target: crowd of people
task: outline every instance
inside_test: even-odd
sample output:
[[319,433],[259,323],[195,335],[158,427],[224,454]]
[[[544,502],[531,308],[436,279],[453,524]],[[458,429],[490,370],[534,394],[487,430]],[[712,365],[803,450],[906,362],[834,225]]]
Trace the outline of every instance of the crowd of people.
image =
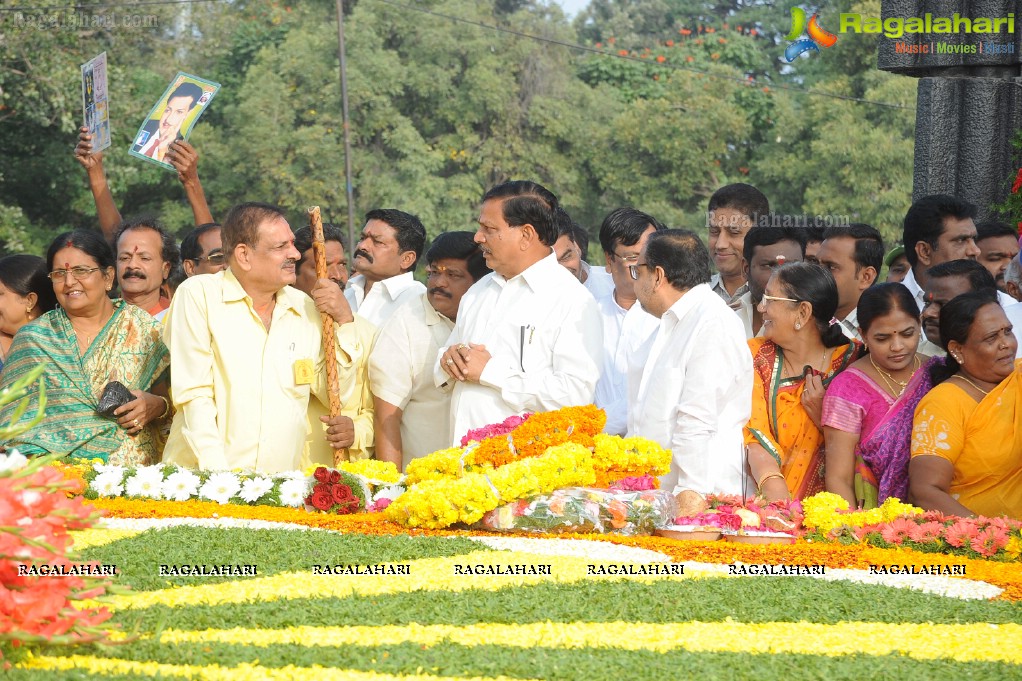
[[[41,422],[2,445],[28,455],[51,453],[136,465],[164,462],[206,469],[253,469],[271,473],[371,456],[404,467],[413,459],[460,442],[468,431],[515,415],[592,403],[607,411],[606,433],[650,438],[673,452],[671,472],[660,481],[665,489],[800,499],[826,489],[865,509],[894,496],[948,514],[1022,517],[1022,363],[1018,362],[1022,319],[1018,233],[1003,222],[976,222],[977,207],[953,196],[925,196],[907,208],[902,243],[887,251],[879,231],[867,224],[844,224],[818,229],[777,219],[761,191],[745,183],[718,188],[707,205],[707,247],[697,231],[667,228],[654,217],[628,206],[609,212],[598,229],[603,266],[588,263],[589,231],[575,222],[546,187],[524,180],[492,186],[481,198],[476,231],[443,231],[427,245],[427,231],[417,216],[395,209],[371,210],[351,251],[337,228],[325,224],[327,277],[317,277],[310,227],[295,228],[280,207],[242,202],[214,223],[197,176],[198,153],[183,140],[172,143],[165,154],[186,190],[197,225],[180,242],[152,216],[122,220],[107,186],[102,161],[84,130],[76,150],[96,199],[99,230],[75,230],[56,236],[43,257],[21,253],[0,258],[0,388],[9,387],[42,363],[47,371],[26,405],[9,404],[0,414],[0,424],[46,405]],[[327,360],[336,365],[337,383],[327,382]],[[425,286],[414,277],[424,258]]]

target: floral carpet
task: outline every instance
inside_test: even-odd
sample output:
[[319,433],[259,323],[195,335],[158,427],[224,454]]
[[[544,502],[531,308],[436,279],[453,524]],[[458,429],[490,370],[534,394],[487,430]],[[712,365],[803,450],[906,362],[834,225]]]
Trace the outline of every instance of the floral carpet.
[[1022,672],[1022,573],[1018,563],[839,544],[752,545],[599,535],[543,537],[449,530],[408,530],[385,520],[384,514],[326,515],[297,509],[225,505],[209,502],[156,502],[118,498],[89,501],[108,514],[101,527],[73,533],[81,559],[116,567],[119,591],[105,602],[119,628],[110,646],[33,647],[14,655],[4,678],[21,679],[405,679],[678,679],[708,673],[728,679],[1017,678]]

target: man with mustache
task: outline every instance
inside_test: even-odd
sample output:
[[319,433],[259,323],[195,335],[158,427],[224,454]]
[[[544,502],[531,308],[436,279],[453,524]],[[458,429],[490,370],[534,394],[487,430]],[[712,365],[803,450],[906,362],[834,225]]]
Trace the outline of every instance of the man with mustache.
[[[180,284],[163,335],[174,365],[171,382],[176,411],[163,461],[208,470],[252,469],[268,474],[298,469],[308,430],[307,414],[311,396],[328,406],[321,314],[333,319],[334,350],[337,354],[342,404],[348,401],[355,386],[354,373],[359,357],[368,351],[357,338],[353,317],[338,286],[328,279],[318,280],[310,298],[290,285],[296,283],[295,264],[301,254],[294,248],[294,236],[281,208],[263,203],[247,203],[232,207],[222,225],[222,238],[229,268],[215,274],[192,277]],[[346,426],[340,418],[325,418],[326,437],[335,449],[343,448]]]
[[456,231],[438,234],[426,254],[428,284],[427,293],[401,306],[381,328],[370,356],[370,375],[375,407],[376,454],[378,459],[392,462],[403,470],[411,460],[449,446],[450,392],[436,388],[433,378],[433,366],[440,348],[445,342],[454,326],[462,297],[474,283],[491,271],[474,241],[472,232]]
[[924,303],[920,316],[925,338],[919,343],[918,352],[928,356],[946,356],[940,342],[939,321],[942,307],[958,295],[987,288],[996,290],[996,281],[991,273],[974,259],[959,259],[944,262],[928,269],[925,274],[927,283],[924,293]]
[[[377,328],[359,315],[353,315],[352,323],[356,337],[365,351],[356,360],[354,370],[355,383],[348,400],[342,402],[340,415],[337,424],[341,437],[336,442],[346,449],[348,460],[372,459],[375,440],[373,425],[373,398],[369,388],[369,363],[368,350],[372,347]],[[310,400],[308,413],[309,431],[300,468],[304,470],[313,465],[333,466],[334,446],[324,438],[320,419],[329,413],[318,400]],[[302,255],[295,265],[296,273],[295,287],[312,297],[318,282],[314,256],[312,230],[307,225],[295,232],[295,248]],[[347,280],[347,261],[340,229],[328,223],[323,224],[327,272],[327,278],[337,286],[337,291],[342,291]],[[343,305],[350,309],[342,294]]]
[[456,443],[471,429],[499,422],[512,415],[592,403],[602,364],[603,331],[599,310],[593,297],[567,269],[559,265],[551,247],[558,237],[554,215],[559,201],[548,189],[530,181],[510,181],[490,189],[483,197],[475,239],[493,273],[482,278],[463,296],[454,328],[434,368],[434,382],[439,388],[454,383],[451,407],[452,441]]
[[163,295],[162,288],[171,271],[178,263],[179,251],[174,239],[157,219],[147,216],[121,222],[115,234],[114,241],[115,248],[117,281],[124,301],[142,308],[154,316],[160,315],[169,307],[170,299]]
[[367,213],[360,240],[355,247],[353,265],[357,274],[350,279],[345,294],[352,310],[379,328],[402,303],[421,295],[426,287],[413,279],[413,272],[425,246],[426,232],[418,217],[395,209],[377,209]]

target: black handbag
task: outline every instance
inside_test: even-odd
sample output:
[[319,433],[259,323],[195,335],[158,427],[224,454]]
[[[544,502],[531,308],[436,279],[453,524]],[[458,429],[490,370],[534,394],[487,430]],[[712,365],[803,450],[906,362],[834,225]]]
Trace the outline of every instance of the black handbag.
[[128,388],[118,381],[111,381],[106,384],[100,396],[98,405],[97,412],[109,418],[115,418],[114,411],[121,406],[135,399],[135,396],[130,392]]

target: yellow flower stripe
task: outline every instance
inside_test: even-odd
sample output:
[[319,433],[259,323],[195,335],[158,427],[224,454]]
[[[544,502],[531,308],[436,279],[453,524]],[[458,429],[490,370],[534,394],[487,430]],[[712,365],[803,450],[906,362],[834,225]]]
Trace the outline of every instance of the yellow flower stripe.
[[69,533],[73,539],[73,550],[78,551],[93,547],[106,545],[120,540],[141,534],[140,530],[114,529],[95,528],[77,531],[72,531]]
[[884,522],[889,522],[902,515],[918,515],[924,513],[923,509],[904,503],[893,497],[887,498],[881,506],[865,511],[839,513],[839,511],[849,511],[848,501],[839,495],[828,492],[821,492],[802,501],[802,506],[805,517],[804,524],[808,528],[820,530],[824,535],[842,526],[857,527]]
[[[155,605],[178,607],[200,604],[214,605],[283,599],[346,597],[441,590],[445,591],[494,590],[510,586],[531,585],[550,582],[565,583],[586,580],[614,580],[629,579],[646,582],[662,579],[679,579],[694,576],[718,577],[720,573],[687,571],[682,575],[660,576],[587,575],[587,566],[591,564],[609,564],[609,561],[594,561],[578,557],[556,556],[517,552],[479,551],[456,556],[408,561],[408,575],[312,575],[310,571],[281,573],[266,577],[223,583],[199,584],[161,590],[133,593],[114,597],[103,603],[112,610],[145,608]],[[455,573],[455,566],[498,565],[549,565],[551,574],[485,575]]]
[[225,630],[186,631],[170,630],[162,632],[160,642],[173,643],[217,642],[261,646],[280,644],[311,646],[331,646],[411,643],[427,646],[449,643],[466,646],[495,645],[568,649],[611,648],[633,651],[669,652],[678,650],[756,654],[786,653],[836,656],[857,654],[880,655],[899,654],[918,659],[952,659],[963,662],[982,661],[1022,663],[1022,624],[965,624],[957,625],[864,623],[821,624],[802,622],[742,623],[728,620],[721,622],[695,622],[660,624],[625,622],[576,623],[546,622],[519,625],[485,624],[466,626],[409,624],[397,626],[299,627],[275,630],[240,628]]
[[64,657],[33,656],[18,664],[15,668],[43,670],[81,670],[102,674],[132,674],[142,678],[173,677],[211,681],[292,681],[296,679],[314,679],[321,681],[531,681],[526,679],[503,677],[457,677],[416,674],[389,674],[358,670],[329,668],[316,665],[309,667],[298,667],[291,665],[280,667],[267,667],[246,663],[233,667],[226,667],[219,665],[180,665],[132,661],[81,655]]
[[381,461],[373,459],[363,459],[358,461],[342,462],[336,465],[336,469],[357,475],[391,484],[396,483],[400,478],[400,473],[394,463]]

